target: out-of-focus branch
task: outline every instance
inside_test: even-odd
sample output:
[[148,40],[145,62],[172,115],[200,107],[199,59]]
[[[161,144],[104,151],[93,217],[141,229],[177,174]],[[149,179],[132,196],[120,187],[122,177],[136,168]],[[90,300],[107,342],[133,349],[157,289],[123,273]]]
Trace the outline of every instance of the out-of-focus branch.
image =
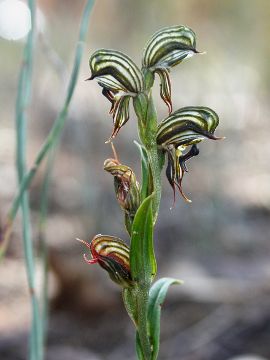
[[1,238],[2,242],[0,246],[0,259],[4,254],[8,245],[12,226],[25,191],[30,185],[39,167],[44,159],[48,154],[50,150],[59,139],[66,121],[70,103],[75,89],[79,72],[83,51],[84,43],[87,32],[90,15],[94,4],[94,0],[88,0],[84,10],[80,27],[79,36],[75,54],[75,58],[66,96],[63,107],[56,119],[52,128],[36,157],[36,159],[33,165],[27,173],[23,176],[18,193],[15,198],[9,211],[6,220],[2,229],[2,234]]

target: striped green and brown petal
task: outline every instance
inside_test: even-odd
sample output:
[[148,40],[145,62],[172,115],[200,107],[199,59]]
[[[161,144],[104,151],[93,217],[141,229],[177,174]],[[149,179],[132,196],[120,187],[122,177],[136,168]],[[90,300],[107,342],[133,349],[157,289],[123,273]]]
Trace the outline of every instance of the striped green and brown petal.
[[89,264],[93,264],[97,263],[108,272],[111,279],[118,284],[124,287],[128,287],[132,285],[132,282],[130,270],[129,247],[119,238],[113,236],[97,234],[90,243],[80,239],[76,239],[83,243],[90,251],[92,259],[87,258],[86,253],[84,256],[85,261]]
[[166,27],[156,32],[147,43],[143,53],[142,67],[153,73],[158,73],[161,81],[160,88],[160,93],[162,98],[168,107],[170,112],[172,111],[171,98],[171,88],[169,75],[169,71],[171,67],[175,66],[198,52],[196,49],[196,37],[194,32],[190,28],[180,25],[176,26]]
[[114,179],[115,192],[119,203],[121,207],[129,216],[134,217],[137,210],[140,204],[140,192],[139,185],[136,179],[134,172],[129,166],[123,165],[116,159],[107,159],[104,163],[104,169],[112,175],[113,175]]
[[158,69],[154,72],[159,75],[160,79],[160,95],[163,101],[164,101],[168,108],[170,114],[172,111],[171,91],[171,84],[169,74],[169,70],[165,69]]
[[89,63],[91,74],[90,80],[97,78],[98,83],[103,89],[102,93],[112,104],[110,112],[113,116],[114,127],[111,138],[115,137],[120,129],[129,119],[129,99],[136,96],[143,91],[143,81],[141,72],[134,62],[126,55],[118,51],[112,50],[100,49],[93,53],[90,58]]
[[[167,152],[168,162],[166,174],[168,180],[173,189],[175,196],[175,187],[177,187],[184,198],[190,202],[190,201],[185,195],[182,190],[182,181],[184,174],[187,170],[186,161],[199,154],[199,150],[197,144],[206,138],[215,140],[224,139],[221,137],[217,137],[213,134],[219,123],[218,115],[211,109],[206,107],[187,107],[177,110],[159,124],[157,135],[157,143],[163,150]],[[192,147],[187,151],[187,150],[190,145]]]

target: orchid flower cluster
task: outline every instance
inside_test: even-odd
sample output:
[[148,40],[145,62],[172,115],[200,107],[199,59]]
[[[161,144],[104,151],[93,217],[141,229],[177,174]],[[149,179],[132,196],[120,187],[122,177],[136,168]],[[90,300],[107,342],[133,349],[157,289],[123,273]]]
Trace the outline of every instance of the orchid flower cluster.
[[[129,111],[131,99],[137,116],[139,137],[141,142],[137,144],[140,150],[142,170],[141,183],[140,185],[131,167],[121,164],[114,149],[114,157],[104,161],[104,170],[113,176],[116,198],[124,214],[126,228],[130,238],[130,246],[116,236],[96,235],[90,243],[80,239],[89,249],[91,256],[90,260],[84,255],[86,262],[90,264],[97,263],[108,272],[112,280],[122,287],[125,307],[136,327],[136,347],[138,358],[142,360],[156,360],[159,349],[160,315],[160,305],[164,300],[169,285],[180,282],[170,278],[162,278],[152,285],[157,269],[154,251],[153,228],[157,218],[161,194],[161,173],[167,157],[166,176],[175,196],[177,189],[186,201],[190,202],[182,188],[183,177],[187,170],[186,162],[199,154],[198,144],[206,139],[216,140],[221,138],[214,134],[219,122],[218,114],[210,108],[201,106],[187,106],[173,112],[171,93],[170,69],[199,52],[196,48],[196,37],[194,32],[186,26],[170,26],[162,29],[154,34],[147,43],[143,52],[141,69],[126,55],[118,51],[103,49],[95,51],[91,56],[89,62],[91,73],[89,80],[96,79],[98,84],[102,89],[102,93],[111,103],[110,113],[113,120],[113,130],[108,141],[112,142],[122,127],[129,119]],[[156,110],[154,105],[151,91],[157,74],[160,81],[160,95],[168,108],[168,116],[158,123]]]

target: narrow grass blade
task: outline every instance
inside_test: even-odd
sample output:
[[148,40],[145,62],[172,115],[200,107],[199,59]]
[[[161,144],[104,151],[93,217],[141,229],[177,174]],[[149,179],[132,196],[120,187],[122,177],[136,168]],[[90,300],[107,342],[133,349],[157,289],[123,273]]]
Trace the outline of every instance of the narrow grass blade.
[[23,176],[18,193],[15,198],[9,211],[7,217],[6,222],[3,227],[1,237],[0,254],[0,258],[3,256],[7,248],[10,236],[12,224],[17,214],[18,209],[23,196],[24,191],[29,187],[39,167],[51,148],[58,140],[65,124],[71,99],[73,95],[79,72],[83,51],[84,43],[87,32],[90,15],[94,4],[94,0],[88,0],[85,7],[82,17],[78,41],[75,54],[75,58],[67,92],[63,107],[56,119],[52,128],[37,155],[33,165],[27,173]]
[[[34,47],[35,25],[35,14],[36,8],[34,0],[29,0],[28,4],[31,14],[31,28],[29,32],[24,50],[21,68],[19,76],[18,87],[16,102],[16,162],[18,182],[20,186],[26,172],[26,154],[27,132],[27,118],[26,109],[29,107],[31,95]],[[34,250],[31,232],[31,225],[29,201],[27,191],[23,195],[20,203],[22,211],[23,243],[24,255],[29,291],[31,299],[31,305],[32,319],[30,335],[29,350],[29,356],[30,360],[41,360],[43,357],[43,351],[41,339],[41,328],[42,328],[35,282],[35,269]]]

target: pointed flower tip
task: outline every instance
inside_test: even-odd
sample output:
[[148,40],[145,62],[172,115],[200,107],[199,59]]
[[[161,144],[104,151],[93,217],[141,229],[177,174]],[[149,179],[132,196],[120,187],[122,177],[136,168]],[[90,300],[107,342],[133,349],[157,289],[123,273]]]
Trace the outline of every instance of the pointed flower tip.
[[[178,186],[178,188],[180,192],[180,193],[184,199],[187,203],[192,203],[192,200],[188,198],[185,194],[182,189],[181,183],[176,185]],[[182,179],[181,180],[182,182]]]
[[214,140],[224,140],[227,138],[223,136],[219,137],[221,136],[217,136],[213,134],[209,134],[209,139]]
[[[83,254],[83,257],[85,261],[89,264],[93,264],[97,263],[98,259],[93,257],[92,259],[88,259],[86,254]],[[91,243],[90,245],[87,241],[77,238],[76,239],[76,240],[84,244],[90,251],[91,253]]]
[[163,99],[165,103],[167,105],[169,116],[172,112],[173,108],[172,107],[172,103],[169,101]]
[[93,80],[93,75],[90,76],[90,77],[84,80],[84,81],[88,81]]
[[77,238],[75,240],[80,242],[84,244],[85,245],[90,249],[90,245],[87,241]]

